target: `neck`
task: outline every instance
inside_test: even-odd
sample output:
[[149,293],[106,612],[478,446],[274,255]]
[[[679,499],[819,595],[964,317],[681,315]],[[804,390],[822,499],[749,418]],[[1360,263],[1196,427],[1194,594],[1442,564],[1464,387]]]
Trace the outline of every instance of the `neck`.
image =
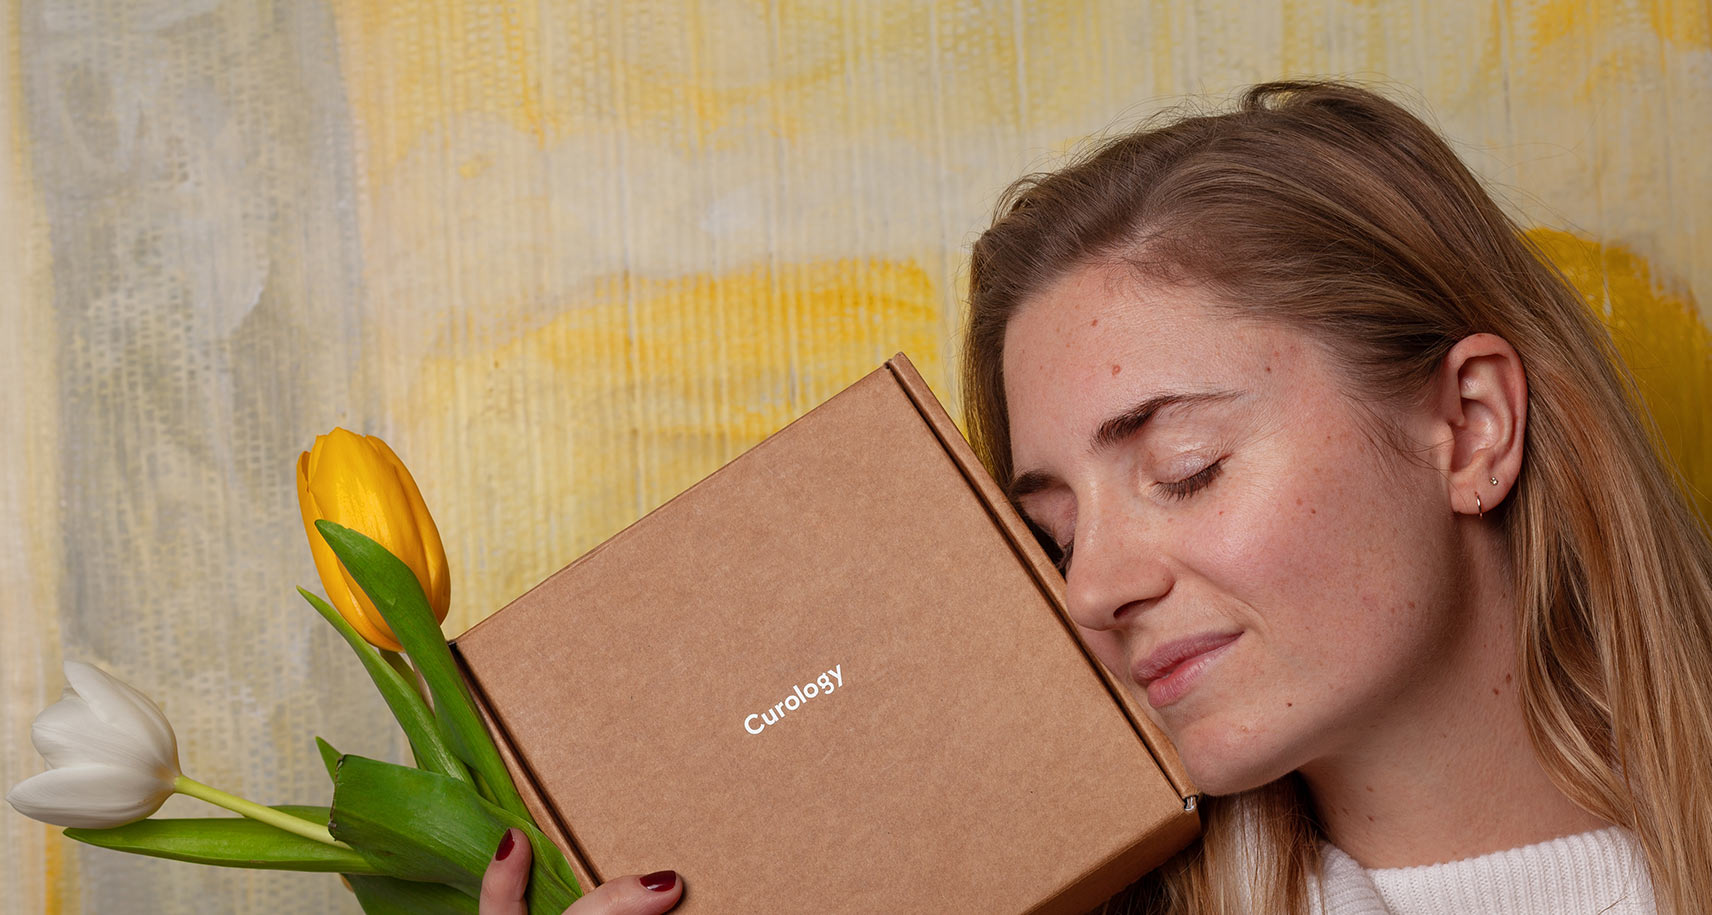
[[[1423,667],[1406,692],[1388,704],[1347,745],[1300,768],[1327,839],[1366,868],[1380,868],[1442,863],[1535,843],[1611,825],[1574,805],[1552,782],[1540,764],[1528,736],[1517,686],[1514,600],[1504,568],[1470,557],[1470,615],[1455,645]],[[1473,552],[1486,556],[1502,555],[1502,546],[1493,543]]]

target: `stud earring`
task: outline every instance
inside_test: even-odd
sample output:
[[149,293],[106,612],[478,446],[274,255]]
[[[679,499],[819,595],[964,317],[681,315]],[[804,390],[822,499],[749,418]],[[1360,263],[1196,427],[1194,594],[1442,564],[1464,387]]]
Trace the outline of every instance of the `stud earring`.
[[1495,486],[1500,485],[1496,477],[1490,477],[1489,481],[1491,485]]

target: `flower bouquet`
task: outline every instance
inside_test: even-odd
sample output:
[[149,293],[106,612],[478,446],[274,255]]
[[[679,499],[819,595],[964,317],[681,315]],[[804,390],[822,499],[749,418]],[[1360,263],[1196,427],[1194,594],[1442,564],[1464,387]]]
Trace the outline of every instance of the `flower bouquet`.
[[[176,736],[162,712],[146,695],[88,664],[66,662],[67,695],[36,717],[31,738],[50,768],[13,786],[6,800],[26,816],[65,827],[67,837],[123,852],[222,866],[340,873],[368,913],[475,913],[483,874],[508,827],[526,834],[534,855],[527,902],[529,913],[560,913],[582,894],[564,854],[534,824],[480,718],[439,627],[450,605],[449,578],[441,538],[408,471],[382,440],[336,428],[298,458],[298,500],[318,573],[332,603],[300,587],[300,594],[350,645],[405,733],[416,764],[414,768],[341,752],[315,738],[333,785],[330,806],[263,806],[198,782],[181,772]],[[190,795],[235,812],[239,817],[149,819],[174,792]]]

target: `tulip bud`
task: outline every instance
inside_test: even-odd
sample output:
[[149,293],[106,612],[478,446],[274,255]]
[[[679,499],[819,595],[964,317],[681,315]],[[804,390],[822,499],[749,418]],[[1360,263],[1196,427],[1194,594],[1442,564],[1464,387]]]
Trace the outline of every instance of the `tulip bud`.
[[399,652],[402,647],[372,602],[350,576],[316,528],[315,521],[325,519],[365,534],[399,558],[414,572],[438,621],[444,621],[450,602],[450,585],[445,553],[436,526],[409,471],[381,439],[338,428],[316,439],[311,451],[301,454],[297,464],[297,486],[300,506],[317,571],[331,603],[364,639],[380,648]]
[[68,827],[109,828],[139,820],[155,812],[174,791],[180,771],[175,733],[160,710],[146,695],[91,665],[67,660],[63,668],[69,684],[62,699],[39,714],[32,725],[32,741],[49,765],[49,770],[20,782],[7,795],[7,800],[17,811],[40,821]]

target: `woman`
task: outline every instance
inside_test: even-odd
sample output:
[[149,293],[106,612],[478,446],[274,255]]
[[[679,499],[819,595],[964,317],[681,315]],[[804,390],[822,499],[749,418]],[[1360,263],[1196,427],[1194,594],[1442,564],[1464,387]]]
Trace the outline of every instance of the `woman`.
[[[1604,331],[1572,289],[1526,243],[1439,137],[1399,107],[1365,90],[1337,84],[1272,84],[1253,88],[1233,114],[1190,118],[1115,139],[1071,167],[1018,182],[974,250],[964,372],[968,424],[976,449],[1062,563],[1071,614],[1093,651],[1145,701],[1205,797],[1203,838],[1107,906],[1109,912],[1712,911],[1712,550],[1634,406],[1640,402]],[[571,907],[576,914],[665,912],[683,891],[620,878]],[[511,856],[490,868],[483,913],[514,913],[521,864]]]

